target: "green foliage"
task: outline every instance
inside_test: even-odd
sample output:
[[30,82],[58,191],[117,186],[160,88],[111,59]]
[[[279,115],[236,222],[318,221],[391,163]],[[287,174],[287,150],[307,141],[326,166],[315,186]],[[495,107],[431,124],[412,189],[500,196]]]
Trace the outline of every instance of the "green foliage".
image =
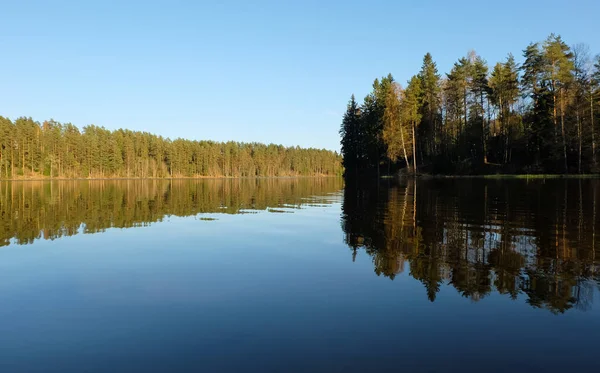
[[352,95],[347,107],[339,133],[342,139],[341,146],[341,152],[345,155],[343,159],[343,164],[345,169],[357,169],[361,161],[360,155],[362,154],[361,129],[361,125],[360,112],[354,95]]
[[438,72],[437,66],[429,52],[424,57],[422,67],[418,76],[421,81],[421,85],[423,92],[422,98],[421,113],[423,119],[419,129],[419,137],[423,139],[425,156],[429,157],[435,155],[441,144],[440,130],[442,123],[442,117],[440,113],[441,103],[441,78]]
[[402,107],[403,117],[404,120],[410,123],[417,123],[421,121],[422,115],[419,110],[422,105],[422,97],[423,93],[420,80],[417,76],[413,76],[408,83],[407,87],[404,93],[404,99],[401,106]]
[[341,158],[337,153],[323,149],[288,147],[271,144],[201,141],[193,141],[181,139],[172,140],[147,133],[120,129],[113,131],[93,125],[85,126],[82,131],[71,124],[62,124],[52,120],[38,123],[29,118],[18,118],[14,123],[7,118],[0,117],[0,179],[53,177],[60,178],[107,178],[120,177],[127,178],[198,177],[250,177],[340,175],[342,171]]
[[405,160],[408,164],[407,150],[406,147],[408,143],[407,135],[408,131],[403,122],[402,117],[400,96],[402,93],[401,89],[397,84],[388,85],[388,93],[385,101],[384,118],[383,140],[387,147],[387,155],[390,160],[394,162],[402,155],[404,155]]
[[544,53],[543,57],[545,61],[544,68],[545,79],[550,81],[555,86],[566,86],[572,81],[573,77],[572,73],[574,69],[573,55],[568,45],[563,41],[561,37],[553,34],[551,34],[544,43],[543,48]]
[[[346,133],[342,133],[342,144],[364,144],[341,148],[347,175],[359,175],[365,173],[379,173],[382,164],[387,164],[390,174],[403,167],[412,172],[418,170],[426,173],[457,174],[508,173],[587,173],[600,171],[598,160],[597,128],[600,116],[600,56],[592,62],[582,46],[569,47],[560,36],[552,34],[542,43],[530,43],[523,52],[524,61],[520,66],[510,53],[504,62],[497,62],[490,71],[485,60],[473,52],[459,59],[442,80],[431,55],[426,53],[419,74],[411,79],[406,89],[389,89],[391,77],[375,81],[372,91],[360,106],[360,117],[354,117],[360,130],[355,140],[345,140]],[[363,162],[346,162],[347,153]]]
[[416,135],[417,131],[417,127],[422,117],[421,111],[423,94],[422,90],[421,81],[418,76],[413,76],[409,82],[404,94],[404,98],[400,106],[402,114],[402,118],[410,129],[412,133],[412,147],[413,169],[416,173],[417,167],[417,139]]

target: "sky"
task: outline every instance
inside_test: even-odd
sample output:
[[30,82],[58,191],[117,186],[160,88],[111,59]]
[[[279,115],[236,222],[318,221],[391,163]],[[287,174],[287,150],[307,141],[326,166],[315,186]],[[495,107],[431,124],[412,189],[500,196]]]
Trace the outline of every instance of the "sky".
[[441,74],[448,72],[454,62],[473,49],[493,66],[512,52],[520,62],[523,49],[531,42],[544,40],[551,32],[560,34],[568,44],[587,43],[592,54],[600,54],[600,31],[597,26],[600,4],[597,0],[554,1],[508,0],[490,3],[485,1],[380,1],[327,0],[281,1],[150,1],[26,1],[0,0],[0,115],[14,119],[24,115],[39,121],[50,119],[82,126],[93,124],[111,129],[125,128],[150,132],[166,137],[202,140],[258,142],[339,150],[339,128],[349,97],[354,93],[360,100],[369,92],[374,79],[391,73],[402,84],[419,71],[424,53],[431,52]]

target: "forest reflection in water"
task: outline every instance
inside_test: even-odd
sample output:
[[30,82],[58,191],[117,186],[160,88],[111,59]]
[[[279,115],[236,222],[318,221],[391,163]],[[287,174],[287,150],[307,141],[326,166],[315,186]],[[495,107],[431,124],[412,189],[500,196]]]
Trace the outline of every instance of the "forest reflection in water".
[[254,212],[261,210],[276,213],[293,211],[304,206],[330,204],[332,194],[338,193],[343,186],[342,180],[334,177],[323,178],[205,179],[143,180],[93,180],[6,182],[0,183],[0,247],[11,244],[30,244],[39,239],[51,239],[83,233],[98,233],[110,228],[128,228],[142,226],[161,221],[167,216],[193,216],[199,214],[210,214],[199,219],[207,221],[218,219],[218,214],[236,214]]
[[[15,244],[31,244],[40,239],[51,239],[83,233],[98,233],[110,228],[138,227],[161,221],[170,216],[196,216],[207,225],[221,215],[259,212],[286,213],[312,206],[328,206],[336,209],[340,190],[344,189],[341,220],[345,243],[350,247],[354,258],[361,249],[371,256],[376,274],[393,279],[402,272],[422,282],[425,290],[422,294],[434,302],[444,285],[452,286],[463,296],[477,301],[495,291],[513,299],[523,297],[531,306],[561,313],[573,308],[587,310],[592,306],[594,294],[600,283],[598,224],[600,183],[596,180],[506,180],[462,179],[408,179],[401,181],[382,181],[379,185],[361,186],[349,182],[345,187],[339,178],[284,178],[277,179],[131,180],[15,182],[0,183],[0,246]],[[264,239],[268,239],[273,232],[267,229]]]
[[547,309],[554,313],[563,313],[572,308],[587,310],[592,306],[595,289],[600,286],[600,244],[596,236],[600,229],[598,222],[599,184],[598,180],[506,180],[466,179],[408,179],[398,182],[388,182],[368,187],[347,184],[344,191],[342,225],[346,242],[356,256],[357,250],[364,249],[372,258],[376,274],[393,278],[404,271],[424,284],[427,296],[433,303],[444,284],[451,285],[463,296],[477,301],[495,291],[514,299],[524,295],[527,303],[534,307]]

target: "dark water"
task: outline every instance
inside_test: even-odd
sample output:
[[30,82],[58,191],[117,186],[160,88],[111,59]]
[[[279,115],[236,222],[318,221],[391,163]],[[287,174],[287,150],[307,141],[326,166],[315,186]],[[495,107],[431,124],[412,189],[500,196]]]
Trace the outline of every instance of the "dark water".
[[420,372],[600,372],[598,345],[600,338],[600,246],[597,235],[600,230],[600,182],[593,180],[410,180],[368,187],[345,186],[337,179],[36,182],[0,183],[0,372],[373,372],[396,371]]

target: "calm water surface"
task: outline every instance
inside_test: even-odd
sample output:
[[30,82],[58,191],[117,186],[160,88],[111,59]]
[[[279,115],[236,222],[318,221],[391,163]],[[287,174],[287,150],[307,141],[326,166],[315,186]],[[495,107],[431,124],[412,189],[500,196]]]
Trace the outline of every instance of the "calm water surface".
[[338,179],[285,179],[273,180],[0,182],[0,372],[154,372],[177,371],[212,372],[599,372],[600,292],[600,182],[593,180],[410,180],[367,187],[344,185]]

